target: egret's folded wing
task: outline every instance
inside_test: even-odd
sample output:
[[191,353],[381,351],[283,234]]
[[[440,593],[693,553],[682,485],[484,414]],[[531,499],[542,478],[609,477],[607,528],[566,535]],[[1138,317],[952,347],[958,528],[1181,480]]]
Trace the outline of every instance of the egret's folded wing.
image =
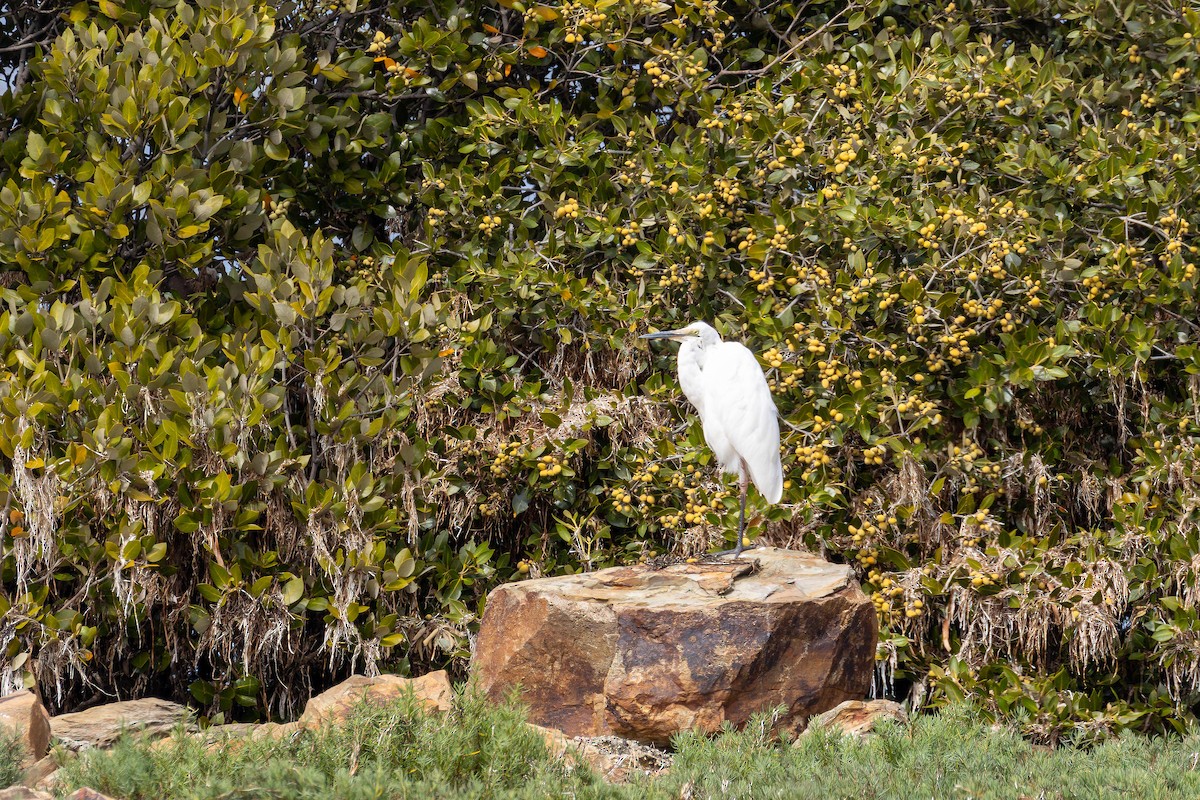
[[774,401],[760,366],[751,352],[740,343],[726,342],[707,358],[704,369],[707,390],[705,402],[707,413],[715,416],[714,422],[720,425],[731,446],[749,467],[750,477],[765,499],[775,504],[782,496],[782,469],[780,461],[778,415]]

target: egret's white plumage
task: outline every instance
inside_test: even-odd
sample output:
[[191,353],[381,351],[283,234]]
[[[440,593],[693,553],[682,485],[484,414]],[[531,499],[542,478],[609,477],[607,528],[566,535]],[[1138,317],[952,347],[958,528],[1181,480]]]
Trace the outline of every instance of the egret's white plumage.
[[681,329],[646,335],[641,338],[669,338],[681,342],[678,360],[680,387],[700,415],[706,440],[724,471],[738,474],[742,492],[742,517],[739,525],[737,554],[741,552],[747,479],[751,481],[769,503],[778,503],[782,496],[783,478],[779,449],[778,413],[764,375],[753,353],[740,343],[723,341],[717,331],[704,322],[695,322]]

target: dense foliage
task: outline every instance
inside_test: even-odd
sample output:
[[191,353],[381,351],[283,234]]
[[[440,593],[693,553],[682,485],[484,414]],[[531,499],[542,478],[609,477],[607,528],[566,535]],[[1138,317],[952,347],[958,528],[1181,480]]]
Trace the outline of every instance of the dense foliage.
[[736,508],[674,383],[670,349],[646,350],[633,334],[702,317],[760,352],[784,419],[785,503],[765,510],[764,539],[855,563],[880,612],[880,690],[934,703],[969,694],[1042,736],[1183,723],[1200,699],[1199,359],[1196,296],[1200,16],[1177,3],[1034,0],[995,4],[657,2],[653,0],[317,2],[102,0],[70,6],[10,3],[0,10],[0,146],[0,505],[0,642],[6,683],[38,677],[58,708],[103,691],[189,693],[203,709],[285,714],[334,673],[462,662],[486,589],[500,581],[705,549],[729,536]]

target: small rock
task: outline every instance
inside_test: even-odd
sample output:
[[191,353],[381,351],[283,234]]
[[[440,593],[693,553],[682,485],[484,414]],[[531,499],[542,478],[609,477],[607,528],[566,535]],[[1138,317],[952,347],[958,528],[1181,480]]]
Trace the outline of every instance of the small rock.
[[23,690],[0,698],[0,727],[15,730],[22,736],[28,753],[22,766],[29,766],[45,756],[49,748],[51,732],[50,715],[35,693],[29,690]]
[[22,778],[22,784],[28,787],[41,788],[46,788],[43,784],[47,782],[48,778],[58,770],[60,766],[55,755],[51,753],[27,768],[24,772]]
[[113,800],[112,798],[88,787],[82,787],[71,794],[64,800]]
[[14,786],[6,789],[0,790],[0,800],[54,800],[54,795],[24,786]]
[[56,716],[50,720],[53,737],[72,750],[110,747],[124,730],[136,730],[153,738],[168,736],[181,723],[187,722],[191,717],[187,707],[164,700],[152,698],[119,702],[97,706],[84,711]]
[[785,707],[776,728],[795,732],[810,716],[867,693],[873,673],[878,624],[874,607],[855,581],[850,566],[832,564],[811,554],[766,547],[747,553],[745,561],[612,568],[592,573],[529,580],[502,585],[489,594],[471,665],[482,691],[499,702],[520,685],[532,722],[578,737],[614,736],[664,746],[677,731],[715,733],[726,723],[741,727],[755,714]]
[[808,725],[805,733],[821,728],[836,728],[846,735],[861,737],[872,731],[882,721],[891,720],[901,724],[908,723],[908,716],[900,704],[889,700],[858,701],[845,701],[834,708],[813,718]]
[[653,776],[663,774],[669,767],[673,758],[669,753],[650,746],[617,737],[568,737],[560,731],[528,723],[530,727],[541,735],[545,741],[549,754],[554,758],[563,760],[569,768],[575,766],[579,758],[607,782],[616,784],[625,783],[635,776]]
[[211,727],[200,734],[208,749],[231,746],[236,747],[248,740],[257,740],[266,738],[282,739],[302,730],[298,722],[282,723],[267,722],[258,724],[246,723],[234,723]]
[[440,670],[414,679],[393,675],[382,675],[374,678],[356,675],[310,700],[298,722],[301,728],[311,729],[330,721],[340,720],[359,702],[365,701],[373,705],[381,705],[395,701],[410,691],[431,712],[448,712],[452,706],[453,690],[446,671]]

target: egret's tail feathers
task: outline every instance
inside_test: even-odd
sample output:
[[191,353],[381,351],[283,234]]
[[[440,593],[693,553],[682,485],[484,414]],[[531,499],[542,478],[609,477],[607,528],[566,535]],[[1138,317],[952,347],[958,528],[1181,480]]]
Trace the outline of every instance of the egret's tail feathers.
[[763,497],[771,504],[776,504],[781,500],[783,492],[783,477],[781,465],[777,462],[761,470],[763,474],[751,468],[751,478],[755,486]]

